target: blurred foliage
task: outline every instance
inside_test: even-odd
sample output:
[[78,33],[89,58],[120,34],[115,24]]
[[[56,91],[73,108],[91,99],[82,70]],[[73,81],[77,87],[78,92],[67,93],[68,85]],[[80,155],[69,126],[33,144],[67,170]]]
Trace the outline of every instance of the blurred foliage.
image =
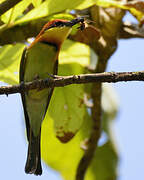
[[[3,14],[0,18],[0,34],[15,27],[14,32],[19,28],[23,28],[24,25],[29,23],[34,24],[35,20],[43,21],[43,18],[52,19],[71,19],[78,14],[83,15],[90,19],[91,25],[95,19],[91,19],[94,15],[99,21],[94,22],[93,26],[87,26],[87,32],[83,34],[75,28],[71,35],[78,33],[74,40],[82,43],[67,40],[64,42],[59,58],[59,75],[66,75],[90,73],[88,69],[94,63],[94,70],[100,56],[103,52],[96,55],[92,63],[92,53],[96,53],[97,49],[106,49],[106,45],[111,46],[111,41],[102,36],[107,30],[101,32],[101,28],[112,19],[104,16],[104,13],[112,12],[115,17],[116,10],[122,11],[123,13],[128,10],[137,18],[139,22],[143,21],[144,15],[144,2],[140,1],[132,1],[128,2],[109,0],[44,0],[22,0],[20,3]],[[60,172],[65,180],[74,180],[78,164],[87,147],[86,142],[87,138],[89,138],[93,124],[91,114],[91,108],[87,104],[93,104],[91,97],[91,84],[85,85],[72,85],[60,88],[55,88],[48,111],[42,126],[42,157],[45,163],[54,169]],[[118,156],[113,139],[114,137],[112,129],[112,121],[117,114],[118,106],[117,98],[114,91],[110,85],[103,87],[102,101],[103,119],[103,127],[102,132],[105,132],[107,138],[103,144],[99,145],[86,175],[86,180],[115,180],[117,177],[117,172]],[[20,43],[14,39],[12,44],[8,44],[0,47],[0,81],[10,84],[18,84],[18,79],[19,65],[22,53],[23,50],[27,43],[27,39],[26,39]],[[112,23],[105,27],[108,27],[110,33],[115,27]],[[31,28],[27,28],[27,32],[31,32]],[[99,38],[102,45],[97,44]],[[119,19],[121,25],[122,15]],[[68,142],[64,144],[59,141]],[[72,135],[67,136],[68,132]],[[100,7],[100,11],[96,10]],[[90,51],[92,47],[94,51]],[[103,21],[104,25],[100,24]],[[99,11],[102,14],[98,14]],[[99,30],[96,30],[97,26]],[[111,10],[113,7],[114,11]],[[115,41],[117,40],[115,36]]]
[[96,4],[98,5],[106,8],[111,7],[117,7],[125,10],[129,10],[132,14],[133,15],[140,21],[142,21],[144,17],[144,2],[140,1],[134,1],[126,2],[122,1],[110,0],[96,0]]

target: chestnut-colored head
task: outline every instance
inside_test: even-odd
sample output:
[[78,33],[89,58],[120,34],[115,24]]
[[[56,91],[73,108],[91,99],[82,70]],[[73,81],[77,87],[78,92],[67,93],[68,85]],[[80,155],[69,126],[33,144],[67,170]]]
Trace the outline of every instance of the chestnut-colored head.
[[84,23],[84,18],[80,17],[78,18],[76,18],[70,21],[66,20],[59,19],[53,20],[44,25],[44,26],[38,35],[35,40],[30,46],[30,47],[34,45],[35,43],[40,42],[44,42],[56,44],[59,48],[63,42],[67,37],[71,31],[72,30],[72,26],[74,26],[74,25],[79,23],[82,24]]

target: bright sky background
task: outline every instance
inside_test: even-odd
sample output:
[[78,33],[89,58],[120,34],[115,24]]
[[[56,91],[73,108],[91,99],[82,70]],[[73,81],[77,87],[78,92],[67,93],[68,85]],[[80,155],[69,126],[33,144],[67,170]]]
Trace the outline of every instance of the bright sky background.
[[[144,144],[143,140],[144,134],[144,82],[135,82],[123,83],[119,83],[113,84],[113,86],[117,92],[118,96],[119,96],[120,108],[115,124],[115,130],[116,138],[121,159],[119,167],[119,180],[140,180],[144,179]],[[53,180],[61,180],[59,174],[50,169],[45,168],[45,166],[43,163],[43,174],[40,178],[33,175],[26,175],[24,172],[25,160],[26,162],[27,145],[25,140],[24,129],[24,123],[22,117],[23,115],[20,98],[20,95],[11,95],[7,97],[5,96],[0,96],[0,123],[1,121],[0,130],[0,169],[1,173],[0,177],[5,180],[9,179],[34,180],[44,180],[48,179]],[[117,52],[113,55],[109,63],[107,71],[135,71],[144,70],[144,40],[136,39],[131,40],[120,40]]]

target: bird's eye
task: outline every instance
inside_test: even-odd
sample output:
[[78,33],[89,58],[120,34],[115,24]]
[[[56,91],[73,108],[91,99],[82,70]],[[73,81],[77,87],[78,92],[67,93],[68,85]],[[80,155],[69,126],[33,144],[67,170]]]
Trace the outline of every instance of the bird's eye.
[[55,22],[55,24],[56,28],[58,26],[63,26],[63,22],[59,21]]

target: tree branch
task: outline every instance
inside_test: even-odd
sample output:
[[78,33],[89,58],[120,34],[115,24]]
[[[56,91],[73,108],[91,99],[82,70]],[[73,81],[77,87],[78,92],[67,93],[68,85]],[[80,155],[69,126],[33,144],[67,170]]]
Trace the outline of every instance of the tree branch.
[[142,27],[139,27],[139,25],[134,23],[126,22],[124,22],[121,26],[119,34],[119,39],[123,39],[138,38],[144,38],[144,29],[143,25]]
[[22,83],[19,85],[15,85],[1,86],[0,89],[0,95],[4,94],[8,95],[9,94],[21,93],[21,92],[30,90],[35,89],[42,89],[50,87],[61,87],[73,84],[95,83],[99,83],[101,82],[106,83],[104,82],[110,83],[114,83],[124,81],[144,81],[144,71],[140,71],[138,72],[119,72],[117,73],[113,72],[109,72],[90,74],[85,74],[69,76],[54,76],[54,78],[49,78],[42,80],[43,79],[38,80],[34,80],[33,82]]
[[15,6],[15,5],[21,1],[23,0],[5,0],[4,2],[0,4],[0,16],[6,12],[6,11]]

